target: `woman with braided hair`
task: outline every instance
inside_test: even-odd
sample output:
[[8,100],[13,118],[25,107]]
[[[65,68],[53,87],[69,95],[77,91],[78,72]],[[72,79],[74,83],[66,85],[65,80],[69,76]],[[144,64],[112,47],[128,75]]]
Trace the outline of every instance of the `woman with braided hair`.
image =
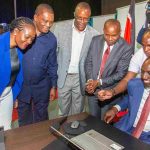
[[34,23],[28,18],[24,17],[20,17],[16,19],[11,22],[10,27],[10,31],[2,34],[1,36],[0,34],[0,126],[4,126],[4,130],[10,129],[11,127],[12,111],[13,107],[13,103],[16,99],[17,95],[19,94],[23,79],[22,76],[22,50],[26,49],[33,41],[35,37],[36,33]]

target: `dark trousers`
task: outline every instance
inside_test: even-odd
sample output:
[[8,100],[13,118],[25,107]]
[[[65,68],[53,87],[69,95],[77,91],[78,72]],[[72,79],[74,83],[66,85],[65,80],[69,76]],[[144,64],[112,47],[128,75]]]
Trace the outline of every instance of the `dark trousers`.
[[19,126],[22,126],[38,122],[45,120],[49,119],[48,118],[48,109],[47,111],[48,107],[49,101],[45,102],[42,101],[34,102],[32,99],[30,103],[23,102],[19,100],[18,103],[18,108],[19,122]]
[[117,103],[117,102],[121,100],[121,99],[120,95],[119,97],[115,97],[114,99],[103,101],[105,102],[100,102],[96,96],[89,96],[88,98],[89,110],[91,115],[96,117],[102,120],[103,120],[105,114],[107,110]]
[[88,99],[89,111],[91,115],[96,117],[100,119],[101,119],[101,113],[100,104],[97,98],[95,97],[97,96],[89,96]]

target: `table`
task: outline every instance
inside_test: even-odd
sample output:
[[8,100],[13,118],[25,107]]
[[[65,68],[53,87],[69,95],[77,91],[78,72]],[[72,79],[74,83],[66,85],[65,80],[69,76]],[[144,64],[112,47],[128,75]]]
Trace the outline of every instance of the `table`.
[[[5,140],[6,150],[40,150],[50,143],[54,141],[56,138],[53,134],[50,133],[49,128],[52,124],[60,119],[60,118],[57,119],[45,121],[38,123],[21,127],[16,129],[8,130],[4,132]],[[146,144],[127,134],[107,124],[102,121],[98,120],[94,117],[91,116],[86,113],[82,113],[77,115],[71,116],[68,118],[68,122],[75,120],[81,120],[86,119],[87,124],[92,128],[109,138],[122,145],[125,147],[125,150],[150,150],[150,145]]]

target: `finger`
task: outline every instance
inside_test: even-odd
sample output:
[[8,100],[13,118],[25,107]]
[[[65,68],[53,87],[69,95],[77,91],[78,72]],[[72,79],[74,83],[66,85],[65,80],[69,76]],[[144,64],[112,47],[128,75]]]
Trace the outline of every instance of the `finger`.
[[114,118],[111,116],[109,116],[107,120],[108,125],[112,120]]

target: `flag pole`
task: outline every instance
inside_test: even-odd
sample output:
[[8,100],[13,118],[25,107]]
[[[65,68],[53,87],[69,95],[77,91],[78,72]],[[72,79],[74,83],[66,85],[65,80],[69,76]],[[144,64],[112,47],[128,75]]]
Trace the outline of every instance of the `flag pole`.
[[125,28],[124,39],[131,45],[133,50],[134,50],[135,46],[135,0],[131,0],[131,5],[130,3],[129,9],[128,16],[127,16]]

